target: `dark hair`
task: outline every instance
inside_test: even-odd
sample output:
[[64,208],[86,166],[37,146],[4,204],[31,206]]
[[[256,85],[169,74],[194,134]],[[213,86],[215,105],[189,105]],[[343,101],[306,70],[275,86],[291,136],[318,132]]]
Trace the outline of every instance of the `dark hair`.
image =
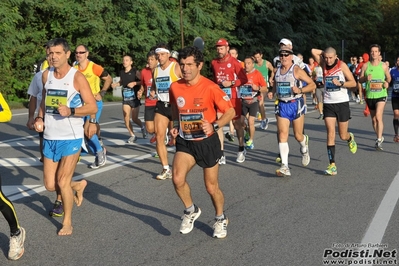
[[381,52],[381,46],[377,44],[372,44],[369,49],[371,52],[371,49],[375,47],[378,48],[378,51]]
[[230,50],[235,50],[238,54],[238,49],[235,47],[230,47],[229,51]]
[[204,59],[203,54],[197,47],[193,46],[189,46],[184,48],[179,51],[178,61],[180,62],[181,59],[185,59],[190,56],[193,56],[197,66],[202,62],[204,62]]
[[253,54],[254,55],[258,54],[263,55],[262,51],[260,49],[256,49]]
[[253,56],[249,55],[247,55],[244,59],[245,62],[245,59],[251,59],[253,63],[254,61],[255,63],[255,60]]
[[130,58],[133,62],[133,57],[130,53],[126,53],[123,57],[127,57],[125,56],[130,57]]
[[170,49],[168,45],[169,44],[164,43],[161,43],[157,44],[156,48],[162,48],[166,49],[170,51]]
[[147,59],[150,57],[154,56],[155,58],[156,56],[155,49],[151,49],[147,54]]
[[63,38],[56,38],[52,40],[47,43],[47,47],[52,47],[61,45],[62,46],[65,53],[71,50],[70,49],[68,42]]

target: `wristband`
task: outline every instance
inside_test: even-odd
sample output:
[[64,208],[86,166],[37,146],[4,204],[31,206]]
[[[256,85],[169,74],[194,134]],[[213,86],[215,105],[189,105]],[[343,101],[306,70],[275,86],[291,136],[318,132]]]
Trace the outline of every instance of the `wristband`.
[[40,120],[44,121],[44,118],[39,116],[38,115],[35,119],[36,122],[38,119],[42,119]]
[[214,129],[214,131],[218,131],[220,127],[219,126],[216,122],[212,124],[212,125]]
[[71,112],[70,116],[74,116],[75,114],[75,108],[70,108],[70,112]]
[[173,128],[179,128],[179,121],[177,120],[175,121],[173,121]]
[[91,123],[96,124],[97,122],[95,118],[90,118],[89,123]]

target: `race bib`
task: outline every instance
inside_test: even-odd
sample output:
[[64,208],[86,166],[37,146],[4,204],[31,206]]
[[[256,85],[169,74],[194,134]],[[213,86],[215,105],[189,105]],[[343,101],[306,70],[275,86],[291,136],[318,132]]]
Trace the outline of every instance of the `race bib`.
[[202,128],[203,120],[202,122],[203,117],[203,113],[186,113],[184,114],[180,114],[180,129],[182,134],[181,137],[187,140],[199,140],[207,138],[207,136],[204,132]]
[[341,87],[337,86],[333,83],[333,79],[335,79],[339,80],[339,77],[337,76],[327,76],[329,77],[325,77],[325,85],[326,91],[330,92],[339,91],[340,91]]
[[232,100],[232,92],[231,88],[226,88],[222,87],[222,90],[226,93],[230,100],[231,98]]
[[123,93],[122,91],[123,97],[123,101],[131,101],[136,99],[135,93],[133,88],[129,88],[125,87],[127,88],[123,88]]
[[291,86],[290,82],[277,82],[276,86],[277,88],[277,94],[279,98],[284,98],[293,96],[292,95],[291,90]]
[[166,76],[168,77],[157,77],[155,81],[156,86],[159,94],[169,93],[170,83],[171,85],[170,78],[170,77]]
[[240,88],[239,91],[242,99],[250,100],[251,99],[254,97],[254,94],[252,90],[252,86],[247,84],[248,85],[243,85],[238,88]]
[[67,105],[67,98],[68,92],[67,90],[57,89],[48,89],[47,92],[45,102],[45,107],[46,113],[55,114],[59,114],[58,109],[58,108],[60,104]]
[[399,81],[394,81],[393,84],[393,90],[395,93],[399,93]]
[[376,80],[378,79],[374,79],[370,80],[370,87],[369,85],[370,91],[375,92],[380,92],[382,89],[383,85],[383,81],[380,79]]

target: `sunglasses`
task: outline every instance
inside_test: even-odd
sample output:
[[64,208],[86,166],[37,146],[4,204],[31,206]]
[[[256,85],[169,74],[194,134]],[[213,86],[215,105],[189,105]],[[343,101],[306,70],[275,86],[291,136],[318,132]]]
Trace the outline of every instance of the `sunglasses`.
[[81,52],[76,51],[75,54],[84,54],[88,51],[79,51]]
[[279,57],[287,57],[291,55],[292,54],[286,53],[281,53],[280,52]]

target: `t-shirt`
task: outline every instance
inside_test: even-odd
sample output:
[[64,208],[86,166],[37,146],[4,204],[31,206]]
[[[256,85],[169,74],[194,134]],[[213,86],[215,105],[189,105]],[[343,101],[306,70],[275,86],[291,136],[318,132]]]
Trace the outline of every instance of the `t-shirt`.
[[1,93],[0,94],[0,122],[6,122],[10,121],[12,117],[12,113],[9,107],[9,106],[5,100]]
[[261,72],[256,69],[252,69],[254,70],[246,74],[249,81],[245,84],[240,86],[239,89],[240,94],[242,99],[244,103],[250,104],[257,101],[258,100],[256,96],[258,95],[258,91],[254,91],[251,86],[254,85],[261,87],[265,87],[266,86],[266,82]]
[[203,119],[211,123],[215,122],[217,119],[217,115],[216,108],[224,113],[229,109],[233,107],[226,93],[219,89],[218,85],[205,77],[201,76],[199,80],[195,85],[189,86],[186,83],[184,79],[182,79],[171,84],[170,93],[170,103],[177,108],[179,115],[179,125],[180,123],[179,135],[186,140],[198,141],[208,137],[214,133],[206,135],[202,129]]
[[145,106],[156,106],[157,98],[157,97],[154,90],[154,97],[151,97],[150,93],[151,91],[153,81],[152,72],[150,68],[144,68],[141,72],[141,84],[144,88],[145,102]]
[[120,83],[122,87],[122,94],[123,100],[124,102],[131,101],[139,101],[141,100],[137,98],[137,92],[140,88],[140,86],[128,87],[128,84],[132,82],[138,81],[139,79],[137,76],[137,70],[136,68],[132,68],[127,72],[124,71],[126,70],[121,70],[120,73]]

